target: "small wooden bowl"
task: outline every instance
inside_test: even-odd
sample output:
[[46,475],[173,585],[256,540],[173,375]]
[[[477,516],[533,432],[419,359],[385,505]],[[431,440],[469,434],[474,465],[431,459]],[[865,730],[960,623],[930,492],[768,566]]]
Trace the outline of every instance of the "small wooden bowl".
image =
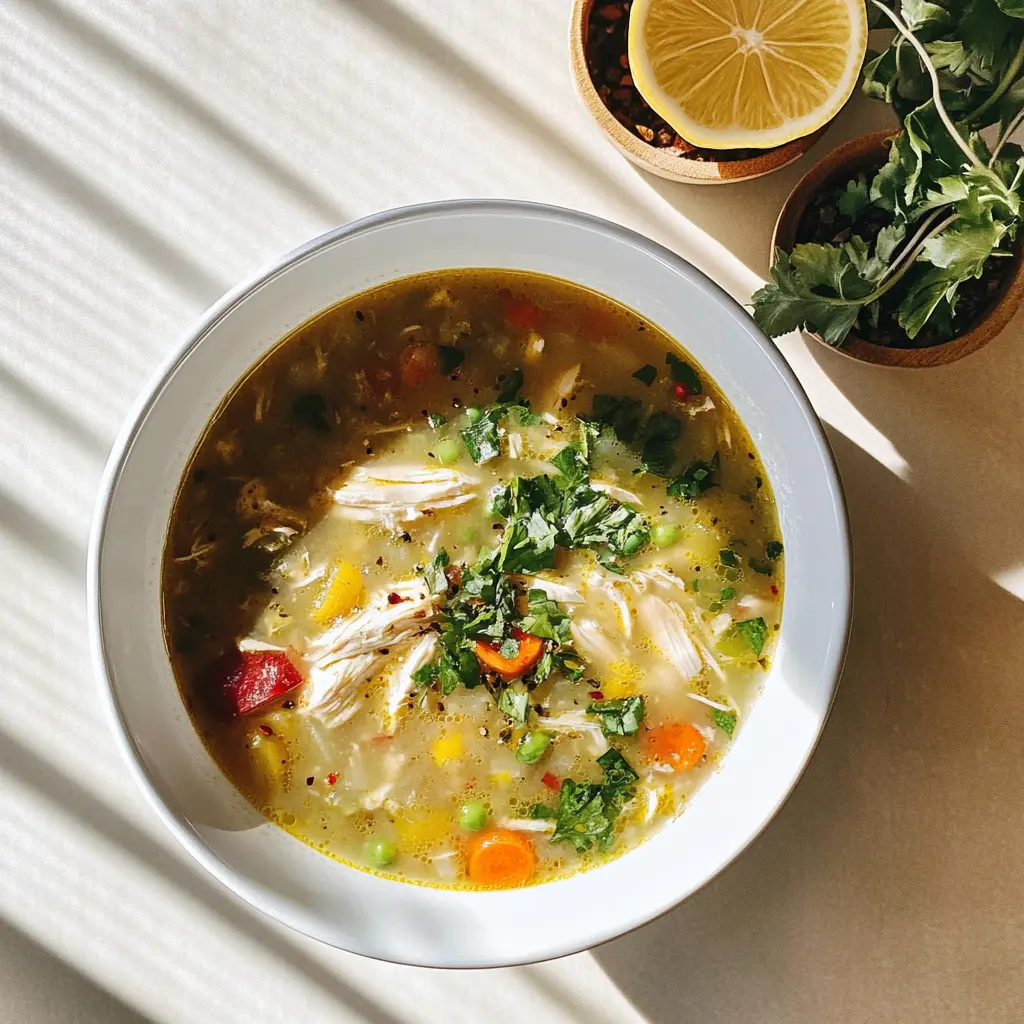
[[[841,347],[829,345],[813,332],[803,332],[828,348],[857,360],[884,366],[927,368],[951,363],[983,347],[1006,326],[1024,299],[1023,249],[1018,245],[1012,266],[991,305],[966,332],[951,341],[925,348],[899,348],[874,344],[850,334]],[[796,242],[797,230],[809,203],[819,192],[849,179],[862,171],[873,172],[889,158],[888,141],[893,134],[890,130],[861,136],[837,148],[813,166],[795,186],[783,206],[776,224],[772,241],[772,264],[778,248],[790,253]]]
[[794,162],[816,142],[826,130],[825,126],[808,136],[763,152],[753,158],[720,162],[689,159],[672,148],[660,148],[647,144],[619,123],[603,103],[593,83],[587,66],[586,49],[589,15],[596,0],[575,0],[570,27],[571,64],[577,90],[584,104],[611,143],[629,160],[644,170],[668,180],[697,184],[722,184],[753,179],[776,171]]

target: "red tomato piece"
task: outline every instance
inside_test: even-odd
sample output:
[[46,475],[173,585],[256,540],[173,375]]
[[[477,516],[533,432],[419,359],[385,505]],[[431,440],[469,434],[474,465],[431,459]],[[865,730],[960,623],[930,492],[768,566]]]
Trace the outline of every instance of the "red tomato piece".
[[520,298],[512,298],[505,307],[505,321],[509,326],[522,329],[537,329],[544,322],[544,311],[526,299]]
[[548,788],[555,792],[559,792],[561,788],[561,782],[556,776],[551,773],[545,773],[542,777],[541,782]]
[[238,652],[236,657],[231,657],[222,680],[222,688],[229,711],[234,715],[248,714],[279,698],[302,683],[303,677],[284,653],[267,651],[263,652]]

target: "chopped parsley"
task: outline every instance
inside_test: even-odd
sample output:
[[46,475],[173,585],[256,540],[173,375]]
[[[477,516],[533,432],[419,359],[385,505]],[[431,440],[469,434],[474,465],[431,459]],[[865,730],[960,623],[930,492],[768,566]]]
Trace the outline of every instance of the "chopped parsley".
[[521,368],[516,368],[507,375],[499,379],[499,387],[497,397],[498,403],[510,403],[515,401],[524,382],[524,374]]
[[702,384],[699,376],[693,368],[673,353],[666,353],[666,361],[673,381],[683,385],[692,395],[701,394],[703,390]]
[[722,565],[731,568],[738,568],[740,564],[738,557],[734,551],[730,549],[722,549],[719,553],[719,560]]
[[466,353],[462,350],[454,346],[444,345],[438,345],[439,363],[442,374],[449,375],[463,363],[466,357]]
[[499,456],[501,452],[500,437],[497,427],[507,411],[503,405],[492,405],[483,410],[475,410],[469,413],[470,423],[460,434],[474,463],[479,464]]
[[748,560],[748,566],[756,572],[769,577],[773,576],[773,570],[771,565],[766,561],[757,557],[750,557]]
[[711,716],[714,724],[731,738],[735,728],[737,720],[737,714],[733,711],[724,711],[714,707],[711,711]]
[[783,554],[783,543],[773,540],[768,542],[765,547],[765,551],[768,559],[775,561]]
[[645,715],[645,703],[642,696],[629,696],[624,698],[590,703],[587,708],[587,713],[599,716],[603,733],[607,736],[631,736],[636,734]]
[[444,415],[436,413],[428,413],[427,420],[429,427],[433,429],[437,429],[446,424],[447,419]]
[[658,411],[653,413],[648,419],[643,430],[644,439],[641,455],[642,466],[645,471],[660,476],[669,476],[676,458],[675,444],[682,432],[682,424],[678,418],[670,414]]
[[716,484],[714,475],[720,466],[720,457],[717,450],[709,461],[695,460],[687,465],[682,474],[674,479],[667,488],[668,495],[672,497],[691,499],[695,499]]
[[446,592],[448,588],[448,582],[445,572],[449,559],[446,549],[441,549],[424,570],[424,576],[430,593],[436,595]]
[[733,627],[737,634],[745,639],[749,644],[755,656],[760,657],[768,635],[768,628],[763,617],[756,618],[735,623]]
[[624,396],[616,396],[605,394],[597,394],[593,396],[591,420],[603,426],[610,428],[619,441],[628,444],[636,440],[640,424],[642,403],[640,399]]
[[646,364],[630,375],[635,379],[649,387],[652,385],[657,376],[657,368],[650,364]]
[[634,796],[638,775],[618,751],[610,749],[596,760],[604,772],[604,783],[580,783],[570,779],[564,779],[560,792],[555,828],[551,842],[567,842],[578,852],[585,852],[596,846],[601,850],[610,849],[614,834],[614,823],[622,809]]
[[498,708],[514,722],[518,724],[525,724],[528,715],[530,703],[530,696],[528,691],[520,686],[508,686],[501,691],[498,701]]

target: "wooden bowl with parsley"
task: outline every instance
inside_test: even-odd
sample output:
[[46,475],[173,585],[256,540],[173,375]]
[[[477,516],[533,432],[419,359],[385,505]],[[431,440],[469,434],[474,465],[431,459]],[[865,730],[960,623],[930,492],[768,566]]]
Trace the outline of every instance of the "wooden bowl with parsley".
[[[920,282],[933,268],[916,259],[878,303],[876,321],[865,305],[856,307],[857,316],[848,334],[837,343],[829,334],[829,325],[840,331],[853,309],[823,297],[819,305],[806,293],[803,300],[817,318],[818,331],[805,326],[804,332],[853,359],[880,365],[924,368],[951,363],[983,347],[1006,326],[1024,299],[1021,250],[1019,244],[998,249],[986,262],[981,277],[970,277],[957,288],[955,311],[950,319],[928,317],[911,338],[898,319],[908,312],[921,316],[930,297]],[[850,244],[855,234],[866,244],[866,262],[879,257],[887,245],[883,230],[893,222],[888,212],[871,201],[871,187],[880,169],[889,162],[892,133],[880,132],[863,136],[839,147],[817,164],[799,181],[782,208],[773,236],[773,278],[787,279],[795,261],[802,275],[817,272],[823,279],[844,280],[832,249]],[[775,309],[788,316],[801,298],[782,287],[755,300],[758,319],[773,317]],[[895,269],[883,283],[896,275],[903,266],[894,260]],[[798,245],[803,250],[794,262],[793,254]],[[920,296],[918,306],[911,305]]]

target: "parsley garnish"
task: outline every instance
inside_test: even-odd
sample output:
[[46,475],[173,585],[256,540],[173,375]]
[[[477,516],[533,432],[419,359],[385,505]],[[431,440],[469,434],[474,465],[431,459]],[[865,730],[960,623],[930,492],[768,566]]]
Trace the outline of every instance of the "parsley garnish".
[[498,426],[507,411],[503,405],[492,405],[483,410],[477,410],[478,415],[474,416],[470,413],[471,421],[467,427],[459,432],[474,463],[479,464],[499,456],[501,452]]
[[500,403],[510,403],[515,401],[522,386],[524,381],[524,375],[522,369],[516,368],[503,378],[499,379],[499,388],[496,400]]
[[669,496],[690,499],[696,499],[701,494],[715,485],[714,475],[720,465],[720,457],[717,450],[710,461],[706,462],[697,460],[692,462],[686,467],[681,475],[677,477],[668,485],[667,492]]
[[783,546],[780,541],[768,541],[765,547],[767,557],[771,560],[777,560],[783,553]]
[[657,368],[649,363],[644,365],[630,376],[649,387],[652,385],[657,376]]
[[755,557],[748,558],[748,566],[756,572],[769,577],[773,576],[773,570],[771,565],[765,560]]
[[766,623],[763,617],[756,618],[735,623],[732,629],[748,642],[755,656],[760,657],[767,639],[768,631]]
[[730,549],[722,549],[719,553],[719,557],[720,563],[724,566],[732,568],[738,568],[740,564],[738,557],[735,552]]
[[717,708],[711,709],[711,716],[714,724],[724,732],[731,738],[735,728],[737,720],[737,714],[733,711],[724,711]]
[[551,838],[551,842],[568,842],[579,852],[586,852],[596,844],[600,850],[610,849],[614,834],[614,823],[625,804],[634,797],[638,775],[618,751],[610,749],[597,760],[605,775],[603,784],[581,783],[566,778],[562,784],[557,812],[556,828]]
[[436,413],[428,413],[427,418],[428,426],[433,429],[436,429],[444,425],[448,421],[444,415]]
[[518,724],[525,724],[529,710],[530,698],[528,691],[520,686],[507,686],[501,692],[498,699],[498,708],[514,722]]
[[673,353],[667,353],[665,361],[669,368],[673,381],[681,384],[693,395],[700,394],[703,390],[700,378],[696,371],[688,364]]
[[442,374],[449,375],[463,363],[466,357],[466,353],[462,350],[454,346],[444,345],[438,345],[439,361]]
[[661,411],[651,414],[644,427],[644,440],[641,455],[643,469],[655,475],[664,476],[670,475],[675,458],[675,444],[682,432],[682,424],[678,418]]
[[448,553],[445,549],[441,549],[427,566],[424,571],[424,576],[430,593],[436,595],[444,593],[448,588],[448,583],[445,571],[449,561]]
[[599,716],[603,733],[607,736],[617,735],[622,736],[631,736],[636,734],[645,715],[645,704],[642,696],[631,696],[623,698],[590,703],[587,708],[587,713]]

